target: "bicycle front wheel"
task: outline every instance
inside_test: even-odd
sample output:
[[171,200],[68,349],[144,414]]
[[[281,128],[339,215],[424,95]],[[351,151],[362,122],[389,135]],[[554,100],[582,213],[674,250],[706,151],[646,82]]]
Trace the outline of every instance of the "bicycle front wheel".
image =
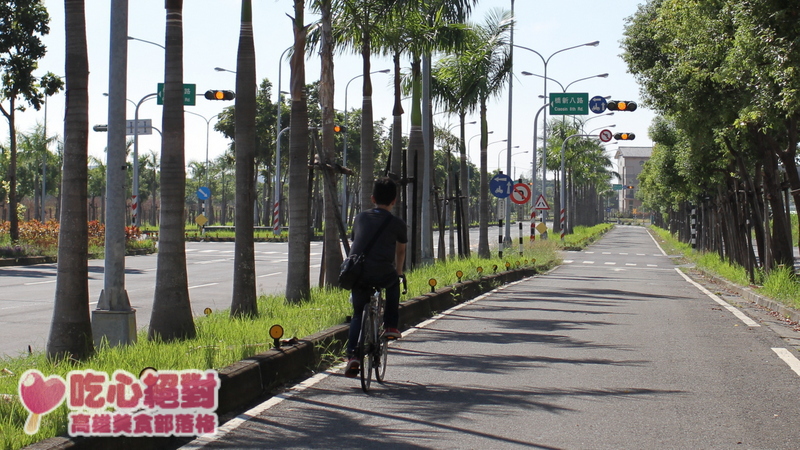
[[385,375],[387,366],[388,354],[388,340],[384,337],[379,338],[379,352],[376,356],[377,362],[376,361],[375,372],[376,380],[381,383],[383,383],[385,379]]
[[362,320],[361,333],[359,341],[359,345],[361,353],[362,365],[360,375],[362,389],[366,394],[369,390],[372,376],[375,348],[376,346],[373,313],[372,308],[367,304],[362,315]]

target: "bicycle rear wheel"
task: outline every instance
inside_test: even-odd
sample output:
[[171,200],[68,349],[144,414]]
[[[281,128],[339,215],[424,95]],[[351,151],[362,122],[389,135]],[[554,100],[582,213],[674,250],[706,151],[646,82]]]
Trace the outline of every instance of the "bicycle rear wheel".
[[365,306],[362,318],[362,323],[361,332],[359,340],[359,347],[362,361],[362,365],[360,375],[362,389],[366,394],[369,390],[372,376],[374,359],[373,355],[375,351],[375,334],[373,313],[370,303]]

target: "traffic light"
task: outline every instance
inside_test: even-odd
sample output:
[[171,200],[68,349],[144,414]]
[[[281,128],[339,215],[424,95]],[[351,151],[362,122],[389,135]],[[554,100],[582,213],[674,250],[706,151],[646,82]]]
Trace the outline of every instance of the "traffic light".
[[344,131],[344,127],[340,125],[334,125],[333,128],[334,133],[340,133]]
[[204,95],[206,99],[211,100],[225,100],[227,101],[235,99],[235,92],[228,90],[207,90]]
[[623,187],[626,189],[634,189],[634,186],[632,185],[627,185]]
[[614,139],[619,140],[634,140],[635,138],[635,134],[631,133],[624,132],[622,133],[618,133],[614,134]]
[[637,104],[632,101],[625,101],[611,100],[607,102],[607,109],[611,111],[627,111],[631,112],[637,110]]

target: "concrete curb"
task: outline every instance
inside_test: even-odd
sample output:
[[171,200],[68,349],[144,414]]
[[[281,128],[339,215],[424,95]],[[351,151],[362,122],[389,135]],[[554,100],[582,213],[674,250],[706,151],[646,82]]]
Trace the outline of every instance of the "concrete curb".
[[715,283],[723,285],[727,290],[739,294],[744,299],[778,313],[782,316],[794,322],[800,322],[800,312],[772,299],[763,296],[755,292],[750,288],[741,286],[700,269],[694,268]]
[[[348,336],[349,324],[341,324],[306,337],[293,345],[271,350],[237,362],[219,370],[220,385],[217,413],[220,417],[244,408],[276,387],[304,376],[316,370],[324,361],[326,355],[339,354]],[[460,283],[402,302],[400,306],[400,329],[406,330],[442,311],[494,289],[498,286],[532,276],[538,273],[537,269],[532,267],[511,270]],[[186,438],[142,438],[118,437],[114,438],[58,436],[41,441],[24,448],[30,450],[91,449],[139,450],[146,449],[173,448],[191,440]]]

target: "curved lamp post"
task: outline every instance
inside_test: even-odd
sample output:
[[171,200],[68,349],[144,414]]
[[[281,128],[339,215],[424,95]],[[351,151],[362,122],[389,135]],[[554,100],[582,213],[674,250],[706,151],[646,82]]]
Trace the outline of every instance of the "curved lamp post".
[[[530,48],[512,43],[513,47],[529,51],[539,56],[542,61],[544,67],[543,88],[544,99],[543,103],[545,106],[548,102],[547,89],[547,68],[551,58],[557,54],[570,50],[583,47],[597,47],[601,42],[596,41],[569,47],[558,50],[552,53],[546,58],[539,52]],[[546,154],[547,134],[546,126],[547,116],[545,111],[543,118],[543,154]],[[543,165],[543,170],[542,185],[544,188],[546,177],[546,159]],[[544,221],[545,214],[542,214],[542,221]]]

